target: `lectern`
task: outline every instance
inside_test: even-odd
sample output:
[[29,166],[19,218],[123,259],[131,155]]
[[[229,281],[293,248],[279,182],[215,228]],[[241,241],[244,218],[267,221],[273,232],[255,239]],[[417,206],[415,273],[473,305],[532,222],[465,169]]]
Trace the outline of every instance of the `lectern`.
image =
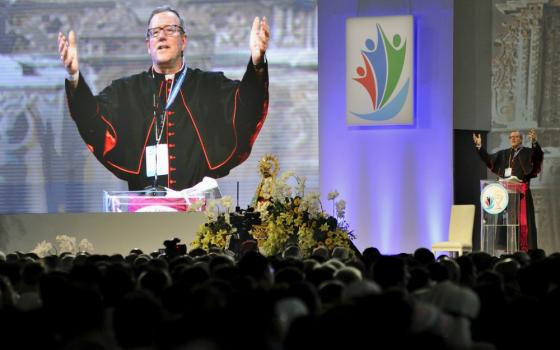
[[519,250],[519,219],[520,199],[522,192],[522,184],[516,180],[511,180],[503,179],[498,181],[484,180],[480,180],[481,196],[480,194],[481,212],[481,250],[495,256],[514,253]]

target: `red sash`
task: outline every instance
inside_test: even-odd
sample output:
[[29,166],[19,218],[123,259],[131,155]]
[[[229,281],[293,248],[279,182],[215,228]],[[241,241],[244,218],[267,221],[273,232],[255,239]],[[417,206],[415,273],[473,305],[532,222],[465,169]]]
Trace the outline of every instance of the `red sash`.
[[528,183],[523,182],[520,187],[521,189],[518,217],[519,223],[519,249],[525,252],[528,252],[528,231],[527,212],[526,193],[529,188]]

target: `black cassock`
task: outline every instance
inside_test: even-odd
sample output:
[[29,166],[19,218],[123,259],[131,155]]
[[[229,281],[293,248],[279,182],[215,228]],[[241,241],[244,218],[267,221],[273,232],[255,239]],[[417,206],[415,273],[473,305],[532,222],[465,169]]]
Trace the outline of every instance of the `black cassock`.
[[[154,185],[154,177],[148,177],[146,171],[146,147],[156,144],[156,130],[161,133],[160,144],[168,144],[168,175],[158,175],[156,184],[178,190],[190,187],[201,181],[204,176],[216,178],[227,175],[230,170],[248,158],[255,140],[265,120],[268,108],[268,70],[265,64],[262,79],[258,79],[253,65],[250,61],[242,81],[230,80],[220,72],[205,72],[198,69],[188,69],[180,90],[164,118],[163,109],[171,91],[171,81],[151,69],[141,73],[115,80],[98,95],[94,96],[81,74],[77,89],[71,96],[67,80],[66,89],[70,112],[84,141],[100,162],[116,176],[128,182],[129,190],[139,190]],[[181,72],[177,72],[174,81],[178,80]]]
[[488,154],[485,148],[481,147],[478,153],[487,166],[492,172],[501,177],[505,177],[505,170],[510,166],[512,170],[511,175],[520,179],[524,184],[524,192],[520,200],[525,202],[527,229],[527,237],[526,241],[520,232],[520,249],[527,251],[527,249],[537,249],[537,232],[533,201],[529,185],[531,178],[536,177],[541,170],[543,159],[543,152],[539,144],[535,143],[531,148],[523,147],[516,153],[512,148],[501,150],[493,154]]

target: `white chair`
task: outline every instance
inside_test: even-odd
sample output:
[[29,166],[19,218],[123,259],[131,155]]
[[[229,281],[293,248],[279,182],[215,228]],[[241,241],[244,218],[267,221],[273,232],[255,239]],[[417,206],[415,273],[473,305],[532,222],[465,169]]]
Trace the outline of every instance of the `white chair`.
[[470,204],[468,205],[453,205],[451,211],[448,235],[448,241],[439,242],[432,244],[432,251],[435,255],[436,251],[455,252],[459,255],[461,255],[465,252],[472,252],[472,244],[473,230],[475,211],[475,205]]

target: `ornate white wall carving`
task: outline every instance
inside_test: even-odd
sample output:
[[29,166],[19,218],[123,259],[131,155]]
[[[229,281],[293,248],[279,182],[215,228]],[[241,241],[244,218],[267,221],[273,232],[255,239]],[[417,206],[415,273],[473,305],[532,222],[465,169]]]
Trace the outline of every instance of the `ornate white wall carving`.
[[489,149],[496,150],[509,147],[508,134],[514,130],[521,130],[525,135],[530,128],[536,128],[539,133],[539,141],[545,152],[545,159],[542,172],[531,184],[535,201],[539,246],[549,252],[560,251],[560,104],[560,2],[553,0],[534,0],[516,1],[494,0],[496,10],[493,19],[500,23],[494,23],[494,44],[492,66],[492,129],[489,135]]

